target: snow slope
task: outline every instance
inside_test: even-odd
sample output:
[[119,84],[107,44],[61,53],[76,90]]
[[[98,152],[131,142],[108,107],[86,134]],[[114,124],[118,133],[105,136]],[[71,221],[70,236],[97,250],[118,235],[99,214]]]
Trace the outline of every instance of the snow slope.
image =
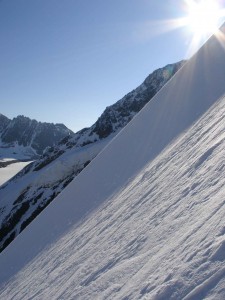
[[[56,145],[45,150],[43,156],[24,169],[15,177],[0,188],[0,252],[46,207],[90,162],[121,129],[126,126],[129,122],[154,96],[184,64],[186,62],[182,61],[174,64],[170,64],[151,73],[140,86],[130,92],[114,104],[106,108],[99,118],[91,127],[82,129],[73,135],[69,135],[62,140]],[[6,117],[2,116],[2,123],[0,119],[0,129],[6,126],[9,121]],[[22,146],[13,148],[18,155],[25,150]],[[18,118],[18,120],[30,123],[29,118]],[[3,149],[1,147],[1,155]]]
[[[140,299],[201,299],[207,295],[207,299],[225,299],[225,271],[224,262],[225,228],[224,224],[225,208],[225,178],[223,174],[225,169],[225,148],[224,129],[225,99],[223,99],[201,119],[191,129],[151,162],[126,186],[92,213],[80,226],[72,226],[69,232],[43,252],[29,265],[4,287],[0,293],[0,298],[5,299]],[[7,253],[14,251],[19,259],[28,253],[19,253],[23,249],[17,244],[22,236],[28,238],[28,232],[24,231],[2,254],[1,263],[1,273],[8,272],[8,267],[15,267],[15,261],[9,263]],[[30,239],[37,229],[37,221],[35,227],[28,227]],[[31,242],[26,241],[28,248],[33,247]]]
[[225,229],[224,225],[225,209],[225,175],[225,98],[222,97],[225,91],[225,53],[222,45],[213,36],[207,43],[172,79],[155,97],[75,179],[37,219],[14,240],[0,256],[0,279],[2,283],[0,298],[7,299],[173,299],[225,299]]
[[[11,163],[7,166],[2,168],[0,168],[0,186],[6,182],[7,181],[14,176],[27,165],[31,162],[21,162],[15,161],[17,162]],[[1,164],[1,160],[0,162]]]

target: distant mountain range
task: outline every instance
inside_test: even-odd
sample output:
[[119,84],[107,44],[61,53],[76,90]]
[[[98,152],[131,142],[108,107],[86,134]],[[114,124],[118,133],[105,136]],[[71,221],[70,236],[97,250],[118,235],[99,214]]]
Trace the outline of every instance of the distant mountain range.
[[21,115],[16,117],[11,120],[4,115],[0,114],[0,157],[11,150],[12,156],[17,158],[28,159],[32,159],[40,157],[43,153],[46,148],[57,144],[60,140],[66,136],[69,136],[74,133],[63,124],[57,124],[41,122],[36,121],[29,118]]
[[107,107],[94,125],[89,128],[85,128],[73,135],[68,135],[58,143],[59,144],[48,149],[41,158],[26,167],[12,179],[0,188],[0,250],[2,250],[35,218],[73,179],[77,175],[95,158],[98,154],[121,130],[153,97],[171,78],[184,64],[184,60],[177,63],[168,65],[155,71],[147,77],[141,85],[126,95],[120,100],[111,106]]

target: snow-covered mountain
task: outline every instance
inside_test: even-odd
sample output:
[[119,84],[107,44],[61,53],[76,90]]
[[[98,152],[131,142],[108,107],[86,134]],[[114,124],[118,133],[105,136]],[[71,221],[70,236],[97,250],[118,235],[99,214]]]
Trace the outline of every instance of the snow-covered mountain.
[[[164,300],[195,299],[220,300],[225,299],[225,228],[224,224],[225,212],[225,119],[225,39],[218,40],[214,35],[183,67],[112,141],[70,184],[0,255],[0,280],[1,284],[0,299],[145,299]],[[224,38],[225,27],[221,33]]]
[[67,136],[60,142],[58,146],[49,148],[41,159],[28,166],[9,182],[0,188],[0,251],[6,247],[66,186],[82,170],[87,166],[90,162],[134,116],[162,87],[177,71],[184,63],[183,61],[178,63],[168,65],[163,68],[157,70],[148,76],[142,84],[113,105],[107,108],[93,126],[84,129],[71,136]]
[[65,126],[66,125],[61,124],[57,124],[41,122],[36,121],[24,116],[18,116],[10,120],[5,115],[0,114],[0,159],[2,155],[3,157],[8,156],[16,158],[29,159],[40,157],[45,149],[54,145],[66,136],[73,134],[74,133]]

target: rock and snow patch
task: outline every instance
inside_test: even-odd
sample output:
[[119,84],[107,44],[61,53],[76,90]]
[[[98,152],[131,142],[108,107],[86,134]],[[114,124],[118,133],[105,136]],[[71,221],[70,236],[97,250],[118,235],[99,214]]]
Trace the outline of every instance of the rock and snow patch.
[[[67,136],[56,146],[45,149],[42,157],[21,172],[15,177],[0,188],[0,213],[0,252],[4,249],[22,229],[26,226],[74,179],[90,162],[122,129],[138,112],[145,104],[149,102],[152,98],[184,64],[184,60],[177,63],[168,65],[155,71],[147,77],[144,83],[126,95],[120,100],[111,106],[107,107],[96,123],[89,128],[84,128],[72,136]],[[3,129],[10,121],[3,117],[0,126]],[[19,120],[23,123],[30,122],[28,118],[20,117]],[[25,149],[17,149],[16,147],[17,155],[21,155]],[[56,123],[56,128],[62,128],[62,125]],[[35,135],[34,134],[31,145],[33,144]]]

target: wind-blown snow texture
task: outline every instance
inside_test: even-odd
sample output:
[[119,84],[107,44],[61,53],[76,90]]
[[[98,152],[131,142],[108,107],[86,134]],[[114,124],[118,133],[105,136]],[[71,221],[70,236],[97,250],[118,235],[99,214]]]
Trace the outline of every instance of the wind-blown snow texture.
[[67,184],[85,168],[89,163],[106,145],[136,114],[162,87],[177,71],[184,63],[183,61],[175,64],[171,64],[157,70],[150,74],[140,86],[106,109],[94,125],[89,128],[85,128],[72,136],[68,136],[61,141],[57,146],[49,148],[45,153],[43,157],[27,167],[14,178],[6,184],[0,188],[0,252],[53,200],[67,185]]
[[180,299],[225,299],[225,228],[224,224],[225,210],[225,121],[225,98],[222,97],[225,91],[225,54],[223,46],[212,37],[207,43],[173,78],[156,96],[102,152],[79,175],[35,221],[0,255],[0,277],[3,284],[0,295],[4,299]]

